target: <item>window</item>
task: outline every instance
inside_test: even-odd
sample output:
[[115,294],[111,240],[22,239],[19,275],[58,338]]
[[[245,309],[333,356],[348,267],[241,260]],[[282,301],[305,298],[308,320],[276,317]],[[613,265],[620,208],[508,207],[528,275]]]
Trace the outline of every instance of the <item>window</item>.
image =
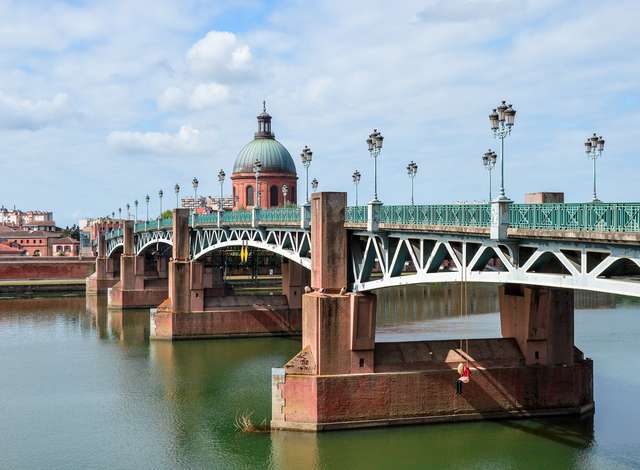
[[294,185],[291,189],[290,201],[294,204],[296,204],[297,200],[296,193],[296,188]]
[[254,204],[254,188],[250,185],[246,187],[246,192],[245,205],[248,206],[253,206]]
[[274,207],[278,206],[279,193],[278,186],[274,185],[270,187],[270,207]]

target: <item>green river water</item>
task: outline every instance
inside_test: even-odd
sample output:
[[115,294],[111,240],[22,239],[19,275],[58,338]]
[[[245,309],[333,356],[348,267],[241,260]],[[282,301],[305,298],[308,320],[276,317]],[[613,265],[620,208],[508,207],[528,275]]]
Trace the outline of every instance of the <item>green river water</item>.
[[[430,425],[311,434],[286,432],[243,434],[234,429],[234,418],[242,412],[251,412],[255,422],[270,418],[270,368],[281,366],[300,349],[299,339],[275,338],[156,342],[148,340],[148,312],[110,313],[102,304],[88,309],[84,298],[0,300],[0,469],[399,469],[410,468],[461,469],[640,469],[640,408],[640,379],[637,373],[640,331],[640,303],[608,296],[588,296],[578,302],[575,325],[576,345],[594,360],[594,391],[597,411],[593,417]],[[379,295],[378,341],[444,338],[500,336],[495,289],[472,288],[471,304],[474,314],[462,320],[458,315],[455,288],[435,289],[418,288],[393,288]]]

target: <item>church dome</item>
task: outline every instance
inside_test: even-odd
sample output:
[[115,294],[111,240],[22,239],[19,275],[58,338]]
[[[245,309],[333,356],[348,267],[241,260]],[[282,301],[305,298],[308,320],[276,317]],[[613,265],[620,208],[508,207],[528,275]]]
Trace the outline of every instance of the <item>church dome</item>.
[[295,164],[288,150],[279,142],[275,139],[275,135],[271,131],[271,117],[266,111],[266,107],[263,102],[263,112],[257,117],[258,121],[258,132],[255,133],[255,138],[241,149],[235,161],[233,171],[235,173],[254,173],[254,163],[258,158],[261,163],[261,172],[271,172],[286,173],[296,175],[296,169]]
[[253,166],[256,159],[259,159],[262,165],[261,172],[267,171],[296,174],[296,170],[294,162],[288,150],[280,143],[276,139],[257,138],[244,146],[239,153],[234,164],[233,172],[254,172]]

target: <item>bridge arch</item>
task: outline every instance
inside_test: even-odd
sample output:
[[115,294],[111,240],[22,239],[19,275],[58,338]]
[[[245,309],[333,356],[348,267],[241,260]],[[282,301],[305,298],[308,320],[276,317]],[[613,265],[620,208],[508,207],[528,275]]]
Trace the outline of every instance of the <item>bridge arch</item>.
[[387,287],[422,284],[467,282],[503,284],[520,284],[602,292],[636,297],[640,297],[640,246],[610,246],[606,251],[596,244],[549,240],[525,240],[503,243],[484,238],[429,234],[388,234],[384,237],[365,233],[356,233],[351,241],[350,270],[353,281],[350,288],[359,293]]
[[170,247],[173,247],[173,242],[170,240],[163,239],[160,239],[156,240],[149,240],[139,246],[136,243],[136,255],[140,255],[144,253],[146,249],[150,247],[151,246],[159,244]]
[[231,247],[249,246],[271,252],[279,255],[302,266],[307,269],[311,270],[310,247],[310,236],[308,231],[285,229],[268,229],[248,228],[236,229],[204,228],[196,231],[194,236],[192,235],[191,247],[192,259],[197,260],[208,253],[222,248]]

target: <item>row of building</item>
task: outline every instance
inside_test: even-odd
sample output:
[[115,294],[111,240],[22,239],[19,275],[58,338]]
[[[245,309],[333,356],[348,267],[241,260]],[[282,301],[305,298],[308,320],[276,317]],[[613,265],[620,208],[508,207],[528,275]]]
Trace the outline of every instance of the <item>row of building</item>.
[[1,206],[0,211],[0,256],[78,256],[80,249],[80,242],[68,236],[64,236],[61,228],[57,227],[53,218],[53,213],[48,211],[33,210],[23,211],[15,208],[11,209]]

